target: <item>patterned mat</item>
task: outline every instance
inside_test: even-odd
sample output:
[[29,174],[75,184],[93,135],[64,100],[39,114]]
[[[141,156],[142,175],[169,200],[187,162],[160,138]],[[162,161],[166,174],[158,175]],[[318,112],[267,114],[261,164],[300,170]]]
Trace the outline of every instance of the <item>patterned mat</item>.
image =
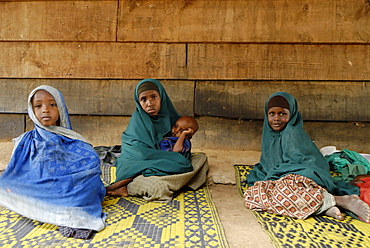
[[[119,198],[115,197],[106,197],[103,203],[103,209],[108,215],[106,228],[93,236],[91,240],[85,240],[63,237],[57,230],[57,226],[28,219],[19,215],[0,206],[0,247],[117,247],[222,247],[228,247],[223,228],[221,224],[208,188],[206,186],[196,191],[187,191],[179,193],[170,203],[149,203],[140,198],[134,197]],[[109,182],[115,170],[114,166],[103,165],[104,182]]]
[[[280,216],[263,212],[251,211],[257,220],[262,226],[275,247],[323,247],[327,248],[336,247],[370,247],[370,225],[346,215],[344,221],[339,221],[331,217],[325,216],[317,216],[311,217],[305,220],[300,220],[288,217]],[[236,179],[238,191],[241,198],[246,188],[246,179],[249,172],[253,167],[252,165],[235,165]]]

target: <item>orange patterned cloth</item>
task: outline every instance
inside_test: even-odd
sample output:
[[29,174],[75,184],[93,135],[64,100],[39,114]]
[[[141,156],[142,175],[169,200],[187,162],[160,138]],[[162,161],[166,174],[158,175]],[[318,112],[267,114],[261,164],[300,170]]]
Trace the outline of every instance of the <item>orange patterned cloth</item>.
[[293,174],[289,174],[275,181],[268,180],[266,181],[256,181],[253,186],[247,188],[244,194],[245,204],[247,208],[257,211],[266,211],[270,213],[293,217],[300,219],[305,219],[320,209],[320,208],[323,203],[323,192],[325,189],[317,184],[312,180],[303,176]]

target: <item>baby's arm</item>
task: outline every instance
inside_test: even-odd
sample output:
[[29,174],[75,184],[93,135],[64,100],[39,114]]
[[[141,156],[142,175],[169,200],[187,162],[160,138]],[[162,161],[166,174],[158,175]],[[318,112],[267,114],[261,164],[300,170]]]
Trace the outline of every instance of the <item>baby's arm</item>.
[[192,132],[194,131],[190,128],[187,128],[189,129],[183,131],[180,135],[178,139],[173,147],[173,152],[177,152],[181,153],[184,147],[184,142],[187,137],[187,135],[194,133]]

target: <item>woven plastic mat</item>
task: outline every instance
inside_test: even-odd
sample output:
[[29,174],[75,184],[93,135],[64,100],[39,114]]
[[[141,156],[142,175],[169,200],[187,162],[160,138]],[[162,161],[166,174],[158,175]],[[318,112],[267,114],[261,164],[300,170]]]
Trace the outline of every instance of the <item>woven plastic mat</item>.
[[[170,203],[158,203],[148,202],[141,198],[135,197],[105,197],[103,204],[103,211],[108,215],[105,229],[93,235],[91,239],[85,240],[63,237],[58,231],[57,226],[28,219],[0,206],[0,247],[120,247],[224,247],[228,247],[223,228],[207,185],[195,191],[186,191],[179,193]],[[102,164],[103,181],[107,183],[113,179],[116,167]]]
[[[340,221],[328,216],[314,216],[307,219],[303,220],[261,212],[246,210],[251,211],[255,217],[264,229],[275,247],[322,247],[329,248],[334,247],[338,248],[345,247],[370,247],[370,225],[360,221],[354,218],[349,215],[345,215],[345,219]],[[234,166],[238,191],[241,197],[247,187],[246,180],[250,170],[253,168],[253,165],[236,165]]]

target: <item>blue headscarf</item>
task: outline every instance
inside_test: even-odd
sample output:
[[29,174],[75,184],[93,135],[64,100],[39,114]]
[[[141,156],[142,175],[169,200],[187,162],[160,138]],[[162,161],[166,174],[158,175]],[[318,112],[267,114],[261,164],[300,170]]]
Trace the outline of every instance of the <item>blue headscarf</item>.
[[[105,215],[102,211],[101,203],[105,195],[105,189],[100,177],[101,173],[99,157],[91,145],[79,134],[71,130],[71,125],[67,109],[62,94],[51,86],[43,85],[33,90],[30,94],[28,100],[28,114],[35,125],[34,129],[15,139],[15,147],[10,161],[4,173],[0,178],[0,205],[32,219],[60,226],[101,231],[105,226]],[[59,112],[60,126],[43,126],[34,114],[31,99],[38,90],[44,90],[50,93],[56,101]]]
[[[298,110],[298,105],[296,100],[291,94],[284,92],[276,92],[269,97],[265,104],[264,119],[262,138],[262,148],[260,162],[256,164],[248,176],[247,180],[249,186],[253,185],[257,181],[276,180],[288,174],[296,174],[304,176],[311,179],[328,190],[332,194],[336,195],[359,194],[359,188],[342,181],[334,182],[330,173],[329,164],[320,152],[317,147],[304,130],[302,117]],[[276,131],[271,128],[268,121],[268,103],[273,96],[283,96],[289,103],[290,118],[285,128],[281,131]]]
[[[159,142],[163,140],[164,136],[171,131],[171,127],[179,117],[171,101],[161,83],[157,80],[148,78],[141,81],[137,84],[134,94],[136,109],[131,118],[128,127],[122,135],[122,151],[120,156],[116,162],[116,181],[118,181],[142,174],[145,176],[160,176],[184,173],[194,170],[190,161],[179,153],[160,150]],[[157,116],[150,116],[141,108],[138,92],[140,85],[146,82],[153,82],[158,88],[161,101],[161,107]]]

